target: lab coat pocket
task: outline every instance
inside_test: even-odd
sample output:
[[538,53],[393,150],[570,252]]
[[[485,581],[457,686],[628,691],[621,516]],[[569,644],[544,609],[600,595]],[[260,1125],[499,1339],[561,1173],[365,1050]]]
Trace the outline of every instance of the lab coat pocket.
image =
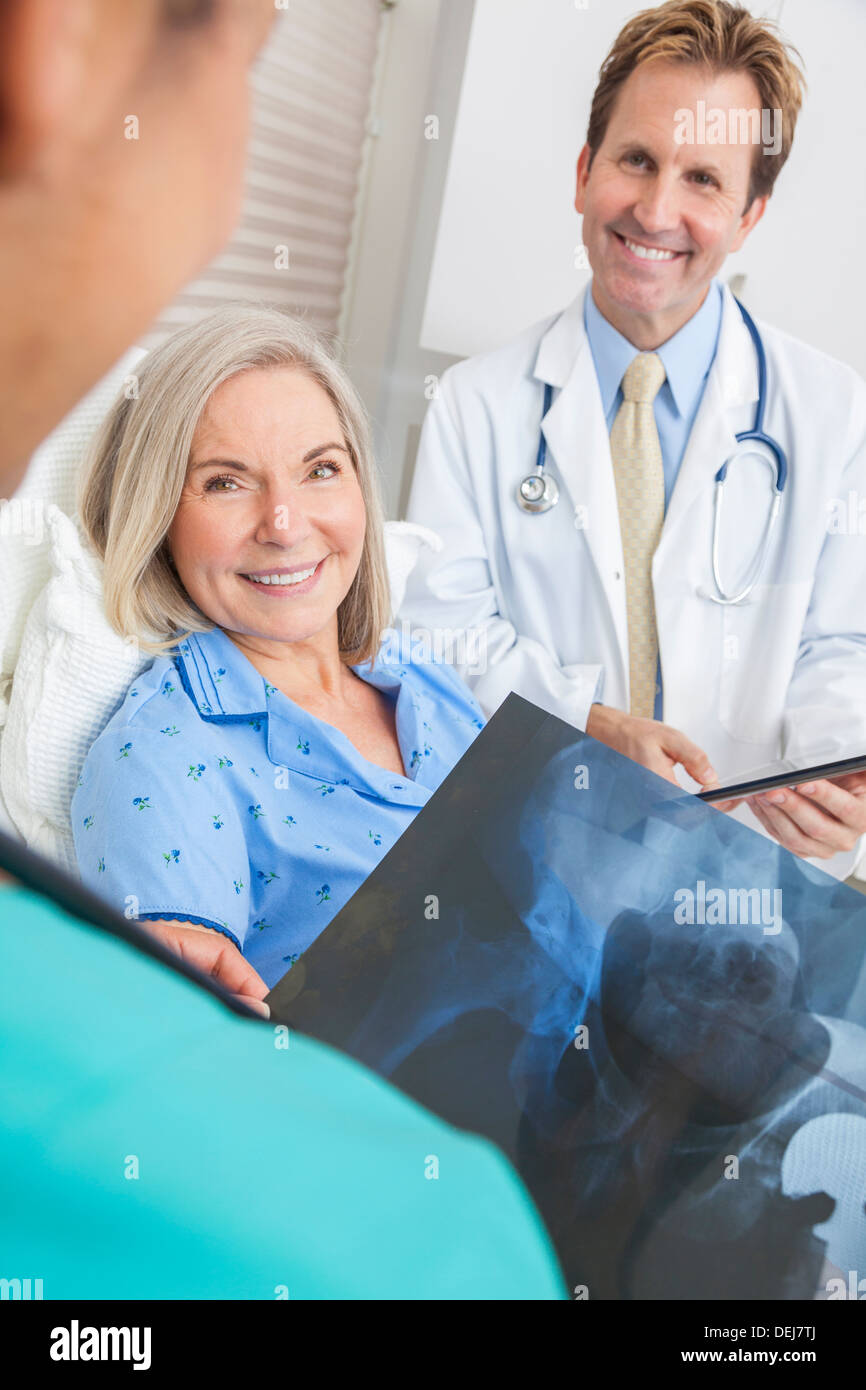
[[[786,584],[782,585],[758,585],[743,603],[726,606],[723,611],[719,688],[719,720],[728,733],[736,740],[758,744],[770,743],[780,738],[787,690],[792,672],[803,622],[802,601],[808,602],[808,586]],[[795,591],[802,588],[802,596]]]

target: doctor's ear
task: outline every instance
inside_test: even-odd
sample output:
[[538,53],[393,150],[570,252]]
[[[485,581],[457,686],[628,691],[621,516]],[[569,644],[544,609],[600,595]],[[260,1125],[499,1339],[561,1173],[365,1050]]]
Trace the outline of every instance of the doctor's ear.
[[753,229],[761,219],[766,209],[769,199],[769,194],[755,198],[741,218],[740,224],[732,244],[729,248],[729,254],[740,249]]
[[585,193],[594,153],[586,143],[580,153],[577,163],[577,178],[575,202],[575,210],[582,215],[585,209]]
[[0,16],[0,177],[14,177],[32,172],[41,176],[64,170],[71,160],[80,161],[83,147],[98,139],[110,138],[116,110],[148,52],[157,10],[155,0],[120,5],[114,0],[2,0]]

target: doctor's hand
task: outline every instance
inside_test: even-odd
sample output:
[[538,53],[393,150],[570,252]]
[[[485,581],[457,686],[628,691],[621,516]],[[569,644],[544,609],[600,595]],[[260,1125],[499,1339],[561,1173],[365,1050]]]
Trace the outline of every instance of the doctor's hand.
[[790,788],[776,789],[748,799],[748,803],[755,816],[774,839],[784,847],[800,857],[828,859],[837,853],[850,851],[866,831],[866,772],[856,772],[832,781],[820,780]]
[[679,730],[658,721],[637,717],[600,704],[593,704],[585,727],[588,734],[668,780],[678,785],[673,768],[680,763],[693,779],[705,786],[715,783],[718,779],[705,753]]
[[266,1019],[270,1016],[269,1006],[263,1002],[269,988],[251,965],[247,962],[235,944],[220,932],[193,924],[167,920],[143,921],[137,924],[155,937],[166,947],[221,985],[240,1002]]

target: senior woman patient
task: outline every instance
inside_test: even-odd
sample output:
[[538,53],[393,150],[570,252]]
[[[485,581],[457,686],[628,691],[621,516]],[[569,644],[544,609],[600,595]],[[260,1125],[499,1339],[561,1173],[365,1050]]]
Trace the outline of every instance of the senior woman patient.
[[88,753],[72,805],[77,858],[84,880],[183,953],[193,931],[220,932],[272,986],[330,921],[414,818],[483,726],[483,713],[450,665],[397,660],[380,641],[390,619],[382,517],[366,414],[358,396],[326,345],[309,327],[276,311],[238,306],[182,330],[144,361],[135,398],[118,400],[99,437],[80,500],[83,523],[104,564],[105,609],[114,628],[156,654]]

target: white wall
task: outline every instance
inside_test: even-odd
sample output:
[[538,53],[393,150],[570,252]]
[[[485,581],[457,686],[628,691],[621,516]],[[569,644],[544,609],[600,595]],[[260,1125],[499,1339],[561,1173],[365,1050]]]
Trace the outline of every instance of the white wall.
[[[576,157],[583,142],[599,64],[626,17],[642,6],[631,0],[531,0],[477,0],[419,337],[423,349],[461,357],[506,341],[530,323],[565,305],[589,277],[589,270],[575,268],[575,249],[580,245],[580,220],[573,208]],[[754,13],[775,18],[803,56],[809,88],[791,156],[764,219],[741,251],[729,259],[724,275],[747,274],[744,297],[756,313],[866,372],[864,257],[866,253],[866,180],[863,173],[866,121],[862,68],[866,46],[866,0],[770,0],[750,5]]]
[[426,107],[441,0],[400,0],[383,15],[381,52],[371,108],[353,254],[349,270],[340,329],[346,365],[375,419],[379,419],[389,371],[395,322],[401,311],[408,260],[416,231],[417,188],[424,166],[423,120]]
[[[420,330],[459,99],[474,0],[400,0],[388,16],[388,34],[374,108],[375,139],[371,143],[364,195],[343,329],[346,364],[373,417],[377,458],[384,477],[388,514],[402,515],[420,427],[426,409],[425,382],[456,359],[420,347]],[[439,122],[438,139],[427,139],[427,117],[434,114]]]

